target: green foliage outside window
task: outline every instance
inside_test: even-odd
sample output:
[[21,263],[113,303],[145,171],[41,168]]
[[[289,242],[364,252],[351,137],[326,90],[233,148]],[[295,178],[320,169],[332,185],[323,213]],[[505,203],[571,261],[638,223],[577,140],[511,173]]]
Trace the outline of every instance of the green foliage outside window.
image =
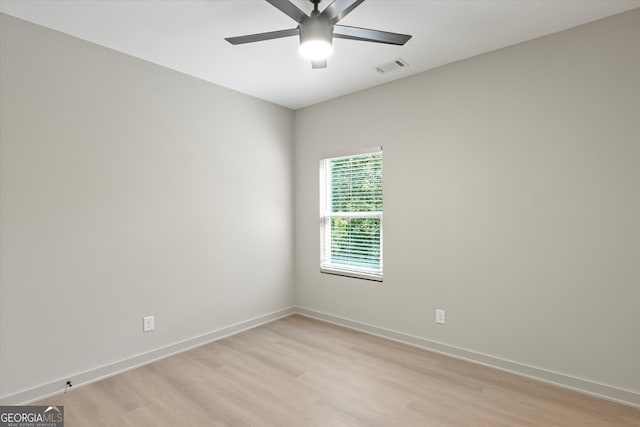
[[[370,153],[358,156],[335,159],[331,161],[331,212],[338,213],[382,212],[383,208],[382,185],[382,153]],[[381,221],[379,217],[344,217],[339,216],[331,218],[331,259],[333,263],[352,265],[369,268],[379,269],[381,260],[380,248],[381,238]]]

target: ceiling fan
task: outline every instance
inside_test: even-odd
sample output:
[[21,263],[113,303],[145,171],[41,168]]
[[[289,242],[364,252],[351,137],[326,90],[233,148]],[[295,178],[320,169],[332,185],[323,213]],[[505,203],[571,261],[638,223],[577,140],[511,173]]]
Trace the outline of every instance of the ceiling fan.
[[295,5],[288,0],[265,0],[270,4],[300,24],[295,28],[242,36],[225,38],[229,43],[236,45],[293,36],[300,36],[300,54],[311,61],[312,68],[327,68],[327,59],[333,51],[332,42],[333,38],[337,38],[397,45],[403,45],[413,36],[364,28],[338,25],[336,24],[365,0],[335,0],[320,13],[318,6],[321,0],[309,0],[313,3],[314,8],[310,15],[307,15]]

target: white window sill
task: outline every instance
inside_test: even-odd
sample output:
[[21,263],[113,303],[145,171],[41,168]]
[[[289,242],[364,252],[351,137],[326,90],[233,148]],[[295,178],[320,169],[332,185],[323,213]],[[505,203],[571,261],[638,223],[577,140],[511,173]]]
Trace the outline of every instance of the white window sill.
[[321,267],[320,271],[321,273],[330,274],[361,279],[379,282],[383,282],[383,276],[380,274],[371,273],[362,271],[350,270],[343,269],[337,268],[325,267]]

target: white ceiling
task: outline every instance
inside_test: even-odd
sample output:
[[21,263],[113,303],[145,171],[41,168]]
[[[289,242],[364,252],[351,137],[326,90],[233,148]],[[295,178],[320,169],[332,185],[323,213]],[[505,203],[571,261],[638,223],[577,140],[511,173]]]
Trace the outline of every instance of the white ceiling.
[[[300,108],[486,52],[556,32],[640,6],[640,0],[367,0],[341,21],[342,25],[357,26],[414,35],[412,39],[403,47],[338,39],[334,40],[334,54],[329,59],[327,69],[314,70],[297,54],[298,39],[294,37],[235,46],[225,42],[224,37],[295,28],[297,23],[263,0],[0,0],[1,12],[152,62],[292,109]],[[409,63],[409,67],[381,75],[373,67],[400,57]],[[307,0],[291,0],[308,14],[313,5]],[[333,0],[323,0],[320,5],[321,10]]]

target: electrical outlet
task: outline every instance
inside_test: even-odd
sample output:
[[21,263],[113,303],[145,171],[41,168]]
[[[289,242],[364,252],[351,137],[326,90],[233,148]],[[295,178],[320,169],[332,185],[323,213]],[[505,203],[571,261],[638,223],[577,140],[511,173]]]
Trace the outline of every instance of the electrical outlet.
[[436,323],[441,324],[445,324],[445,310],[441,309],[436,309],[436,317],[435,319]]
[[153,315],[151,316],[147,316],[143,317],[143,332],[149,332],[154,330],[154,317]]

